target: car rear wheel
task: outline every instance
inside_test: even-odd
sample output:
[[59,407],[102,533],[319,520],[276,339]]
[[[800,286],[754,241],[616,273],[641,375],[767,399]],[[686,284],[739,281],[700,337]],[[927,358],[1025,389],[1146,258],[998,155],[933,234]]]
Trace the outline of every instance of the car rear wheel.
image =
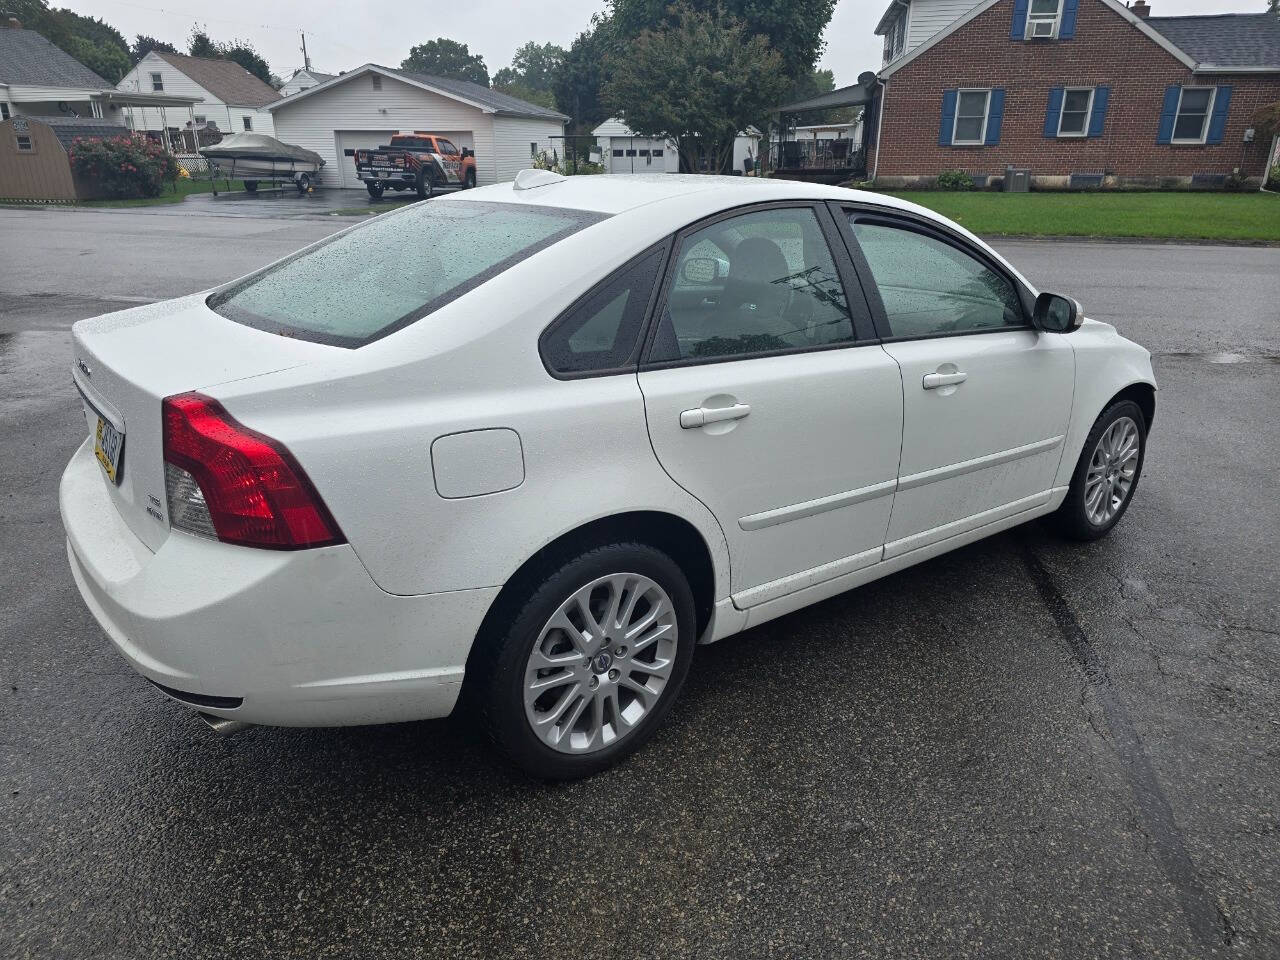
[[1055,524],[1064,535],[1077,540],[1094,540],[1106,535],[1124,515],[1137,488],[1145,456],[1146,422],[1141,408],[1133,401],[1123,400],[1112,404],[1099,417],[1087,437],[1066,498],[1054,517]]
[[420,199],[426,199],[431,197],[434,191],[434,178],[429,170],[424,169],[418,175],[415,186],[417,194]]
[[470,189],[476,187],[476,175],[474,170],[468,170],[465,175],[464,182],[464,189]]
[[382,184],[371,181],[366,181],[365,184],[368,192],[371,198],[378,199],[383,196],[384,188]]
[[565,561],[505,603],[490,631],[479,638],[469,677],[481,719],[493,741],[519,767],[531,776],[551,780],[575,779],[599,772],[633,752],[653,735],[678,695],[691,663],[695,638],[694,600],[685,574],[667,554],[642,543],[619,543],[595,548]]

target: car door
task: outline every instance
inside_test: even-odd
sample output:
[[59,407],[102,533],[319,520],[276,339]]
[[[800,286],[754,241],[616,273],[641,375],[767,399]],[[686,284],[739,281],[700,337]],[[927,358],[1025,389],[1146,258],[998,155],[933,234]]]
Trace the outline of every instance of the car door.
[[730,548],[733,601],[744,609],[879,561],[892,505],[902,425],[902,390],[896,363],[875,344],[867,305],[828,210],[819,204],[774,204],[736,212],[693,226],[678,236],[639,377],[653,449],[668,474],[715,513]]
[[868,295],[884,349],[902,369],[904,424],[898,486],[884,552],[887,559],[1038,506],[1049,498],[1070,418],[1074,384],[1074,352],[1065,338],[1035,330],[1030,324],[1030,293],[993,258],[958,235],[915,218],[856,208],[845,210],[842,227]]

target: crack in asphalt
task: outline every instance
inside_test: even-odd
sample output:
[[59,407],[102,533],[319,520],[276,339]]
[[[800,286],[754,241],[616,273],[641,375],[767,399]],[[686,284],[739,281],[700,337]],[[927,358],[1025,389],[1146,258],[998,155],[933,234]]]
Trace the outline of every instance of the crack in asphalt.
[[1194,935],[1205,946],[1232,945],[1237,933],[1221,903],[1211,895],[1199,878],[1167,798],[1129,714],[1112,685],[1106,663],[1081,626],[1051,574],[1028,542],[1020,544],[1024,566],[1102,711],[1105,724],[1136,801],[1155,857],[1178,895],[1181,909]]

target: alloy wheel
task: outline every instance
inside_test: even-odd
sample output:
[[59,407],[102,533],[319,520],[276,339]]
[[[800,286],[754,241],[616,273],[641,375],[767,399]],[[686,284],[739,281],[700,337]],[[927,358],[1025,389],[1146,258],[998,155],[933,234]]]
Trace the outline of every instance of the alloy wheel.
[[1137,475],[1141,441],[1138,426],[1131,417],[1120,417],[1111,424],[1099,438],[1092,455],[1085,478],[1084,501],[1085,512],[1090,522],[1102,527],[1116,516],[1130,495]]
[[671,676],[679,640],[676,609],[666,591],[654,580],[636,573],[618,573],[592,580],[564,600],[542,628],[527,660],[523,686],[526,719],[537,737],[550,748],[563,753],[580,754],[606,749],[633,732],[658,703]]

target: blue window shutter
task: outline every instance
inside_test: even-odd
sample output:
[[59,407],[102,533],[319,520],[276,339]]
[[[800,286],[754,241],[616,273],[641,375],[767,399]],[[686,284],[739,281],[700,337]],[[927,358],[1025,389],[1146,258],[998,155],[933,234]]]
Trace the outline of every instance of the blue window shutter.
[[958,95],[958,90],[946,90],[943,95],[940,131],[938,140],[940,146],[952,146],[952,140]]
[[1061,21],[1058,34],[1060,39],[1070,39],[1074,36],[1077,18],[1078,0],[1064,0]]
[[1015,0],[1013,8],[1011,31],[1011,39],[1018,40],[1024,40],[1029,0]]
[[986,134],[985,145],[997,145],[1000,141],[1005,92],[1003,88],[996,88],[991,90]]
[[1044,138],[1057,138],[1065,92],[1063,87],[1053,87],[1049,93],[1049,99],[1044,128]]
[[1223,140],[1232,92],[1232,85],[1223,85],[1217,87],[1206,144],[1221,144]]
[[1097,86],[1094,91],[1092,110],[1089,122],[1088,135],[1091,139],[1103,136],[1105,120],[1109,103],[1110,88],[1106,86]]
[[1170,85],[1166,88],[1160,120],[1158,143],[1163,144],[1171,144],[1172,137],[1181,90],[1180,85]]

